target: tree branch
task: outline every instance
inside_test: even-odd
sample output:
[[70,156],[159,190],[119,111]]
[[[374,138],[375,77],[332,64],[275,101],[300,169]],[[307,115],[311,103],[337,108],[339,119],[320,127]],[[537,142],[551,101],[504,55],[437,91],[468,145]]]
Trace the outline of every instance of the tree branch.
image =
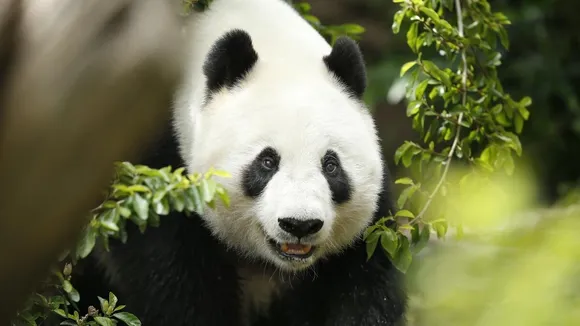
[[[445,162],[445,167],[441,177],[433,191],[428,198],[423,208],[413,221],[411,221],[411,224],[415,224],[424,216],[441,187],[446,180],[450,165],[458,144],[462,127],[461,124],[463,117],[463,111],[458,118],[456,132],[452,145]],[[461,73],[462,79],[462,106],[465,107],[467,99],[467,83],[468,67],[466,55],[466,49],[462,47],[461,52],[462,69]],[[455,0],[455,4],[458,23],[458,32],[460,37],[464,37],[464,30],[462,9],[460,0]]]

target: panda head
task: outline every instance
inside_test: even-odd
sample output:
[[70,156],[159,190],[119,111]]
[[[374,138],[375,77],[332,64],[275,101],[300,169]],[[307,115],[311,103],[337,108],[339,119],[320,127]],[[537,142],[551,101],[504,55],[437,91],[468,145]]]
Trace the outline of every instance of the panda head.
[[307,268],[321,258],[345,249],[355,241],[372,221],[382,187],[383,169],[379,144],[373,120],[361,100],[365,87],[365,68],[361,53],[355,41],[341,37],[325,55],[294,53],[292,57],[268,55],[262,57],[255,49],[249,34],[241,30],[233,30],[221,37],[213,46],[203,66],[206,96],[204,104],[196,111],[190,114],[193,120],[192,143],[181,144],[189,171],[203,171],[213,167],[230,172],[232,177],[217,180],[227,189],[231,207],[218,206],[215,210],[208,210],[203,217],[212,232],[224,242],[247,258],[268,262],[283,270],[295,271]]

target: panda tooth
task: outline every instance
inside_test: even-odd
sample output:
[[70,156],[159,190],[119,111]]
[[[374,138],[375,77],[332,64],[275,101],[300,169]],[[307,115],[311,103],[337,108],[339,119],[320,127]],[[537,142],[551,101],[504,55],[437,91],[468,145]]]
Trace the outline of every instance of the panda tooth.
[[288,252],[289,248],[288,244],[284,243],[282,245],[281,243],[281,247],[280,245],[282,251],[286,253]]

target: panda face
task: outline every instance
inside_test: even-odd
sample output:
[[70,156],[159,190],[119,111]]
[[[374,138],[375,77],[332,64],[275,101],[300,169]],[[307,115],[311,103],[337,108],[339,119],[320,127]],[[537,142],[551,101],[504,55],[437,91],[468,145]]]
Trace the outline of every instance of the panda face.
[[[214,63],[213,71],[206,70],[209,94],[204,107],[193,113],[194,129],[190,138],[194,140],[182,148],[190,171],[203,171],[213,167],[228,171],[233,177],[218,180],[226,189],[230,197],[230,207],[217,206],[215,210],[207,210],[203,217],[209,227],[217,237],[249,259],[265,260],[284,270],[295,271],[309,267],[322,257],[339,252],[352,244],[372,220],[382,183],[382,160],[373,120],[346,82],[351,75],[337,75],[322,58],[309,65],[307,60],[301,67],[286,67],[275,60],[259,60],[256,55],[250,69],[241,69],[244,75],[229,85],[227,81],[212,90],[211,73],[219,72]],[[237,50],[235,58],[243,57],[244,53]],[[221,74],[231,79],[236,73]]]

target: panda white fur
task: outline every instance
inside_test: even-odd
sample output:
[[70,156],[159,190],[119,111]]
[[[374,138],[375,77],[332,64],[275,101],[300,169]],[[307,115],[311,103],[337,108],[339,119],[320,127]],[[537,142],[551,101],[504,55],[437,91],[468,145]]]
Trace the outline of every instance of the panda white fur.
[[[141,318],[145,325],[345,325],[403,325],[406,300],[402,277],[380,251],[367,263],[362,233],[368,225],[391,210],[388,171],[382,160],[380,146],[373,121],[361,99],[366,86],[364,62],[355,41],[342,37],[332,47],[283,0],[214,0],[207,11],[194,14],[185,34],[191,42],[185,79],[176,95],[171,127],[157,149],[143,163],[153,167],[184,166],[191,172],[201,172],[213,167],[228,171],[233,177],[216,180],[225,186],[231,199],[231,208],[220,206],[192,219],[176,213],[162,219],[160,228],[149,228],[143,235],[131,227],[128,244],[114,245],[109,253],[100,252],[91,258],[98,266],[94,273],[108,276],[98,293],[102,297],[111,288],[127,307]],[[81,288],[84,300],[91,293]],[[94,278],[90,283],[95,287],[100,283]]]

